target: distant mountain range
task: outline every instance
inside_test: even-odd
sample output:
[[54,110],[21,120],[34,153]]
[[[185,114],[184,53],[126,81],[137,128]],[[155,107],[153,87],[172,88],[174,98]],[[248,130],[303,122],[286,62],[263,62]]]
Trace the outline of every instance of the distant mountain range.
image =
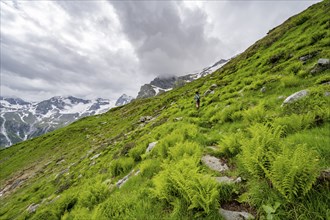
[[0,147],[7,147],[11,145],[40,135],[64,126],[74,121],[83,117],[103,113],[116,106],[120,106],[128,103],[134,98],[123,94],[116,102],[106,99],[86,100],[78,98],[72,96],[64,97],[59,96],[46,100],[37,103],[25,101],[19,98],[10,98],[0,97],[0,108],[1,106],[0,121],[1,130],[0,137]]
[[[10,98],[0,97],[0,105],[1,109],[0,118],[0,147],[8,147],[16,143],[38,136],[69,124],[83,117],[99,114],[103,113],[114,107],[127,104],[133,100],[133,97],[123,94],[116,102],[106,99],[86,100],[78,98],[72,96],[64,97],[59,96],[46,100],[37,103],[25,101],[19,98]],[[138,93],[137,98],[145,98],[154,96],[170,90],[207,75],[218,69],[229,61],[222,59],[209,67],[207,67],[200,71],[182,76],[162,77],[157,77],[148,84],[143,85]]]
[[226,64],[229,60],[222,59],[217,62],[211,66],[207,67],[200,71],[182,76],[176,77],[177,76],[163,77],[158,77],[153,80],[150,83],[142,85],[139,92],[137,98],[145,98],[155,96],[162,93],[170,90],[176,87],[178,87],[202,77],[212,73]]

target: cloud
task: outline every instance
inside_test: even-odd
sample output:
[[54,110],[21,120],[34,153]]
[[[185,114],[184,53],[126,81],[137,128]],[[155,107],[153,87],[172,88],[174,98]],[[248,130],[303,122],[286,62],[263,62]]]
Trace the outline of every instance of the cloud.
[[316,1],[156,1],[82,1],[78,3],[71,1],[11,1],[2,0],[1,5],[1,95],[14,95],[27,100],[41,100],[56,95],[71,95],[83,98],[94,98],[99,97],[117,99],[123,92],[135,97],[140,87],[157,76],[181,75],[199,70],[212,64],[222,58],[229,58],[239,53],[263,36],[271,29],[293,15],[305,9]]
[[209,37],[206,28],[208,27],[207,14],[199,8],[190,8],[181,2],[167,1],[156,2],[144,1],[117,1],[111,2],[116,10],[123,27],[123,31],[131,42],[139,58],[142,69],[145,73],[154,75],[165,74],[170,75],[172,74],[181,75],[186,72],[199,69],[211,64],[220,58],[225,56],[224,50],[225,48],[220,39],[215,37]]
[[[138,85],[128,88],[136,82],[130,75],[135,73],[137,66],[137,59],[131,45],[120,31],[120,25],[111,5],[105,2],[88,2],[77,9],[77,4],[62,2],[17,2],[17,8],[10,5],[6,2],[1,2],[2,11],[1,18],[1,85],[11,89],[2,91],[3,94],[7,91],[22,91],[21,97],[29,99],[32,93],[58,95],[71,95],[90,98],[103,97],[115,99],[121,95],[124,91],[133,94],[138,89]],[[12,82],[11,78],[21,79],[16,83]],[[40,88],[39,81],[46,86]],[[37,99],[50,98],[41,96]],[[56,85],[55,89],[48,85]],[[48,91],[48,93],[42,93],[38,91]],[[88,11],[83,13],[80,11]]]

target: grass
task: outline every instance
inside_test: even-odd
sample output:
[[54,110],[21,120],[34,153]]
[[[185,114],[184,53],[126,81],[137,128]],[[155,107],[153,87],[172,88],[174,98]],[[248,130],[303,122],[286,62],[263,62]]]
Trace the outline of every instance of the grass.
[[[330,69],[322,69],[312,72],[319,58],[330,58],[328,13],[329,1],[323,1],[285,22],[213,74],[152,98],[136,100],[127,105],[112,109],[105,114],[84,118],[68,126],[0,151],[0,179],[1,189],[14,183],[19,185],[1,197],[0,219],[190,219],[194,218],[219,219],[218,209],[226,202],[238,201],[246,203],[257,213],[257,218],[265,219],[268,213],[280,219],[326,219],[330,215],[328,208],[330,195],[328,183],[317,180],[318,173],[330,167],[330,131],[329,97],[324,94],[330,91],[329,81]],[[217,184],[211,178],[220,174],[205,168],[200,161],[202,156],[208,153],[225,159],[232,169],[225,174],[242,177],[244,181],[234,186]],[[309,90],[308,96],[292,104],[281,106],[284,98],[303,89]],[[203,94],[213,84],[217,85],[213,93],[202,97],[200,110],[195,110],[193,98],[196,88]],[[131,177],[119,190],[115,184],[134,169],[141,172]],[[147,144],[157,141],[156,147],[150,152],[146,153]],[[152,116],[152,120],[147,123],[138,122],[141,116]],[[36,211],[31,213],[26,209],[32,204],[40,204]],[[309,54],[310,58],[304,63],[298,59]],[[267,213],[263,207],[273,208],[279,203],[277,208]],[[267,89],[263,92],[259,91],[263,87]]]

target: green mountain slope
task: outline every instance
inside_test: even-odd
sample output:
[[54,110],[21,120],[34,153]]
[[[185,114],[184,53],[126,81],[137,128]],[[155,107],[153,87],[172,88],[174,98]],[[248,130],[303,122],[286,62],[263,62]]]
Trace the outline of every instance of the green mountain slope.
[[[330,17],[329,13],[330,1],[326,0],[313,6],[270,31],[267,36],[256,43],[213,74],[156,97],[135,101],[125,106],[112,109],[107,113],[82,119],[66,127],[0,151],[0,172],[1,196],[0,219],[190,219],[194,218],[221,219],[219,207],[248,211],[261,219],[325,219],[330,217],[330,200],[329,173],[324,172],[330,165],[330,73],[329,64],[317,64],[320,58],[330,59]],[[215,156],[228,165],[229,169],[222,172],[212,170],[202,162],[206,155]],[[306,95],[290,103],[283,104],[285,97],[305,89]],[[237,183],[218,183],[214,177],[228,176],[234,179],[241,177],[242,181]],[[207,95],[202,96],[200,110],[195,110],[193,98],[196,90],[203,94],[207,91]],[[129,179],[119,188],[116,183],[127,175]],[[150,152],[145,152],[151,142],[158,142]]]

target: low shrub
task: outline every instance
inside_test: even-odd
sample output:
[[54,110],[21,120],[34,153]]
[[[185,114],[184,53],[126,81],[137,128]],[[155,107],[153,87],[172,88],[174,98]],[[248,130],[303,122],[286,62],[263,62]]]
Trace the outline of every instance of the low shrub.
[[126,173],[132,169],[134,165],[134,159],[130,157],[124,157],[112,161],[110,165],[110,170],[112,175],[114,176],[118,176],[122,174]]
[[78,204],[89,209],[92,209],[95,205],[100,203],[106,199],[109,196],[110,192],[108,188],[105,184],[99,183],[94,183],[84,188],[79,195],[79,200]]

